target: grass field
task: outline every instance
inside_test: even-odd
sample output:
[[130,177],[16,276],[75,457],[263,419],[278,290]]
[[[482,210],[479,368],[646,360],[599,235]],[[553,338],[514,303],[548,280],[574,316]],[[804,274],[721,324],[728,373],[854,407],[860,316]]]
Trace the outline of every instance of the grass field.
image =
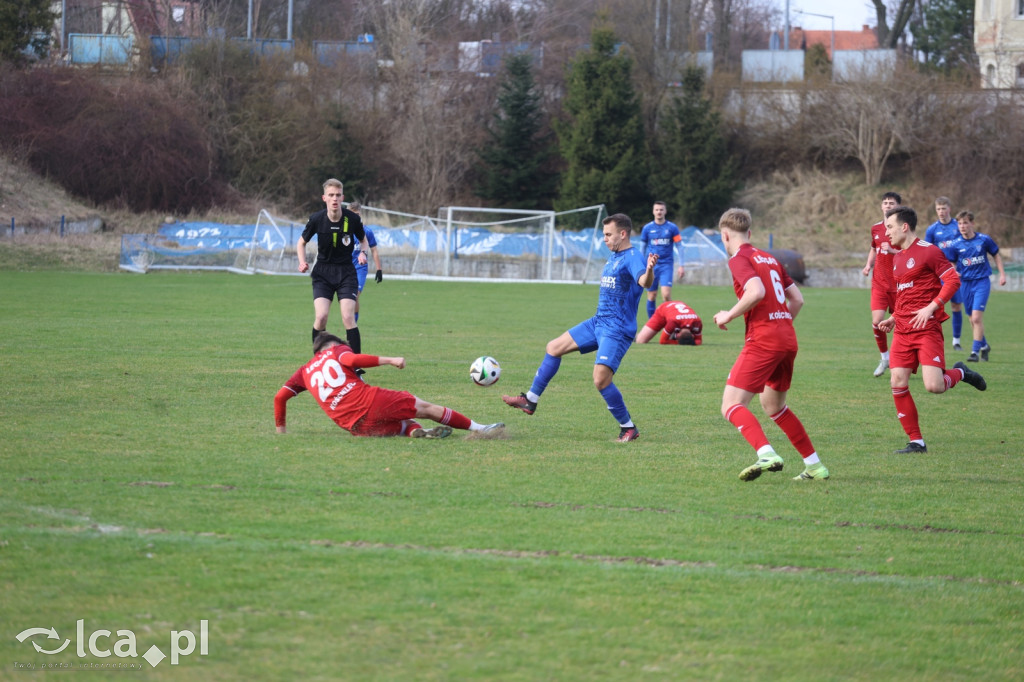
[[[964,384],[938,397],[911,381],[930,452],[925,458],[890,454],[905,443],[886,380],[871,377],[877,361],[864,290],[805,289],[807,305],[797,321],[801,350],[790,405],[804,422],[833,477],[827,482],[797,483],[800,459],[776,427],[755,410],[786,463],[786,470],[743,484],[736,475],[755,455],[719,412],[722,384],[742,341],[742,322],[723,332],[709,324],[714,312],[733,303],[732,289],[680,287],[676,294],[700,312],[709,326],[702,348],[634,346],[615,379],[643,435],[636,443],[616,444],[617,427],[591,383],[592,357],[568,356],[532,418],[503,406],[499,394],[527,389],[547,341],[593,312],[597,287],[387,281],[366,286],[360,323],[365,352],[407,357],[407,369],[371,368],[366,379],[453,407],[480,421],[508,423],[503,439],[353,439],[330,422],[307,395],[289,402],[289,435],[274,434],[272,397],[308,356],[312,310],[307,279],[216,274],[93,274],[0,271],[0,624],[0,679],[67,679],[65,669],[40,673],[43,664],[68,666],[81,678],[119,679],[123,672],[89,666],[135,664],[149,680],[1019,680],[1024,678],[1024,419],[1024,294],[995,292],[986,318],[993,359],[979,366],[990,386],[983,394]],[[140,656],[155,645],[167,656],[204,622],[209,648],[153,667]],[[481,353],[496,356],[505,370],[497,386],[478,389],[468,378],[468,364]],[[98,657],[75,632],[80,619],[85,640],[96,630],[95,649],[126,652],[132,632],[140,658]],[[15,639],[24,629],[54,627],[60,637]],[[341,330],[336,308],[329,328]]]

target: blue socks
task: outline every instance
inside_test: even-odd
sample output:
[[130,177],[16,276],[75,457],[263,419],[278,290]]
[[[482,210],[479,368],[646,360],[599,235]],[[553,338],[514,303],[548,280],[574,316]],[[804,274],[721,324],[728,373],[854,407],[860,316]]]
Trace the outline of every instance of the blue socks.
[[530,391],[538,396],[540,396],[546,388],[548,384],[558,371],[560,366],[561,358],[553,356],[549,354],[545,354],[545,356],[535,375]]
[[652,317],[656,310],[656,301],[648,300],[646,305],[647,310],[648,318]]
[[612,415],[620,425],[631,423],[631,419],[620,392],[617,388],[614,383],[610,383],[607,387],[600,391]]
[[963,316],[962,311],[953,311],[951,315],[952,317],[952,326],[953,338],[959,339],[961,336]]

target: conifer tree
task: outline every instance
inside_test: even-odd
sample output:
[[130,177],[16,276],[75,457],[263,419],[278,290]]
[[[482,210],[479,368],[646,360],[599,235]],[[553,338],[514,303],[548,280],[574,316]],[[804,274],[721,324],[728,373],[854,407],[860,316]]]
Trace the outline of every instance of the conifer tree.
[[505,77],[501,84],[497,100],[498,108],[487,130],[491,143],[479,151],[482,164],[481,175],[475,189],[477,196],[494,202],[500,207],[529,209],[550,208],[556,185],[556,177],[550,168],[554,150],[550,132],[544,132],[544,119],[531,65],[532,57],[526,53],[510,56],[505,63]]
[[647,193],[647,167],[641,111],[631,78],[632,58],[617,50],[613,30],[599,25],[592,32],[590,49],[571,62],[564,105],[567,117],[556,126],[562,154],[568,167],[563,177],[558,198],[555,203],[556,209],[563,210],[604,203],[610,213],[626,213],[636,219],[649,213],[649,197]]
[[727,208],[738,186],[735,160],[730,155],[722,130],[721,117],[705,93],[705,75],[698,67],[690,67],[684,73],[681,92],[671,100],[661,122],[651,186],[657,199],[666,201],[670,215],[674,215],[678,224],[715,225],[720,214]]

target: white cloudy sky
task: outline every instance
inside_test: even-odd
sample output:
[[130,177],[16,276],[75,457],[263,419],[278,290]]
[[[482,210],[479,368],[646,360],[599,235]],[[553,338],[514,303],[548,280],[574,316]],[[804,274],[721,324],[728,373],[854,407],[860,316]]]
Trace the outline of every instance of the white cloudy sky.
[[[795,10],[802,10],[816,14],[834,16],[835,30],[848,30],[859,31],[864,24],[874,27],[876,23],[874,5],[868,0],[789,0],[791,26],[799,26],[811,30],[831,30],[833,20],[817,16],[798,14]],[[776,0],[779,4],[780,9],[785,10],[786,0]]]

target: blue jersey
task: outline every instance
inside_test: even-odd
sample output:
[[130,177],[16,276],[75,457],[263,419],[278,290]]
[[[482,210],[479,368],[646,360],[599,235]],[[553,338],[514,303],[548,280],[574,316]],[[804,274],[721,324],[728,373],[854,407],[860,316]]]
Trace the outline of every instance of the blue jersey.
[[644,290],[637,281],[646,272],[646,262],[636,247],[631,247],[622,251],[613,253],[602,270],[601,283],[595,320],[598,326],[631,338],[635,337],[637,329],[636,319],[639,300]]
[[640,238],[643,250],[647,254],[653,253],[659,256],[659,264],[672,264],[675,244],[679,241],[681,236],[678,228],[674,223],[667,221],[661,225],[652,221],[644,226]]
[[[367,264],[361,266],[358,262],[358,256],[361,251],[361,244],[356,241],[352,255],[352,263],[358,268],[366,269],[369,264],[370,254],[366,253],[367,259]],[[378,246],[372,230],[368,227],[364,226],[364,233],[369,247],[372,248]]]
[[972,239],[958,238],[946,251],[947,256],[954,264],[962,280],[976,280],[989,278],[993,272],[987,256],[999,253],[999,248],[994,241],[987,234],[976,233]]
[[948,255],[948,251],[955,241],[960,238],[958,223],[956,219],[952,219],[949,223],[944,224],[937,221],[927,228],[925,236],[926,241],[938,247]]

